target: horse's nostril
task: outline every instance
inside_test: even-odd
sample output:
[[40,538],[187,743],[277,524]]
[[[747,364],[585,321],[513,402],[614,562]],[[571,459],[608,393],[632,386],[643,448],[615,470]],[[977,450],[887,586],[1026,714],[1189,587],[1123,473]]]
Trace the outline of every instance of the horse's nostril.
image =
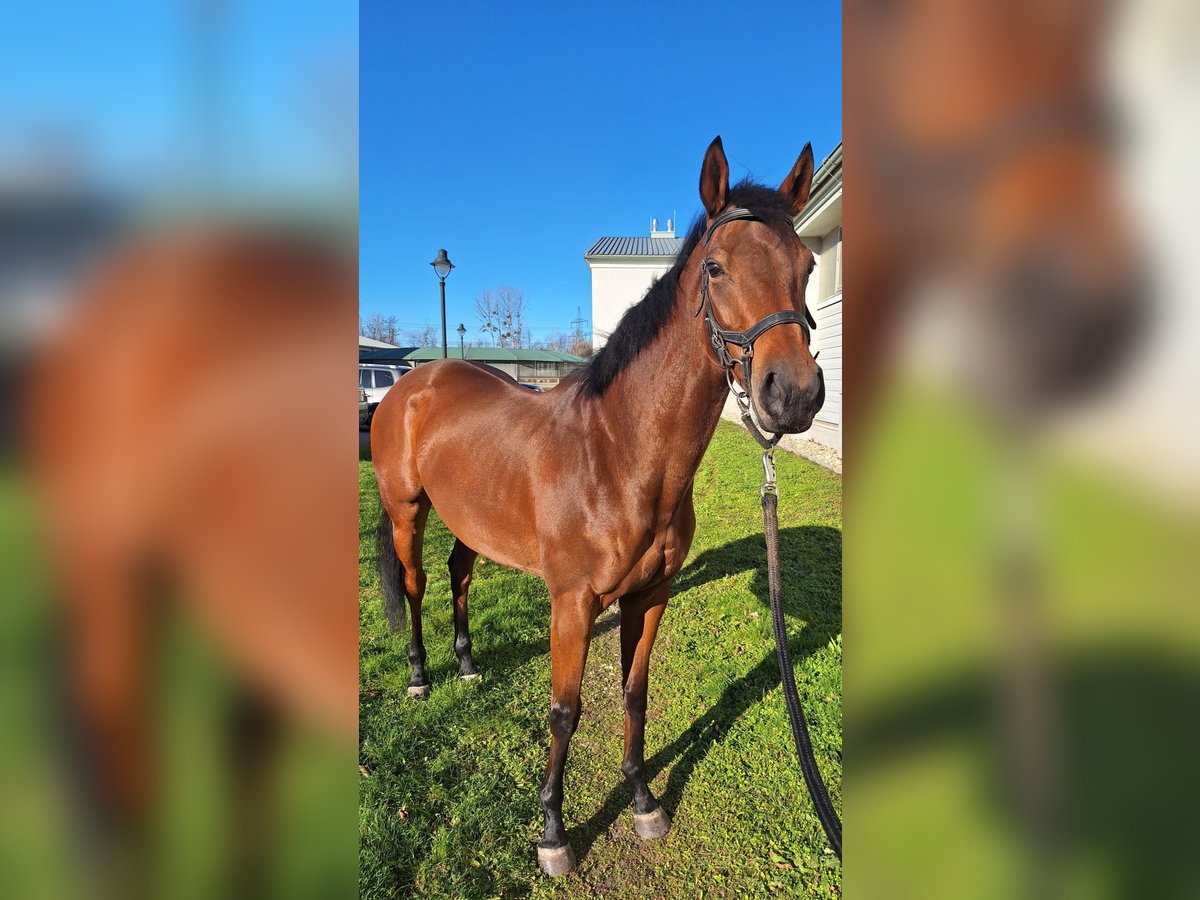
[[787,392],[784,380],[773,370],[767,370],[763,377],[762,392],[762,399],[774,410],[780,410],[784,404]]
[[776,380],[774,372],[770,370],[766,370],[759,377],[759,396],[763,402],[768,402],[773,399],[776,385]]

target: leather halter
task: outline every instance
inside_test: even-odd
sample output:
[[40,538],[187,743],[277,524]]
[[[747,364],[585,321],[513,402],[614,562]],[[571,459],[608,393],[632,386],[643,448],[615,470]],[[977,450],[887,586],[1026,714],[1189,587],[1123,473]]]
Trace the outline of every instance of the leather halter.
[[1109,147],[1121,135],[1120,123],[1112,108],[1101,99],[1088,96],[1070,96],[1041,101],[998,123],[995,127],[955,150],[924,149],[905,146],[904,142],[885,132],[868,145],[868,156],[875,180],[893,200],[906,201],[959,196],[976,188],[996,170],[1047,144],[1057,141],[1081,139]]
[[[811,343],[811,328],[816,328],[816,322],[806,308],[804,314],[791,310],[777,311],[766,316],[744,331],[736,331],[725,328],[716,317],[709,291],[708,258],[701,260],[701,278],[700,301],[695,316],[703,312],[711,346],[717,362],[725,371],[730,390],[742,411],[742,419],[751,433],[764,448],[771,448],[782,438],[782,432],[767,438],[754,421],[750,411],[750,393],[754,342],[769,329],[782,324],[799,324],[804,332],[806,343]],[[734,207],[721,213],[713,219],[704,236],[704,244],[706,248],[713,233],[720,226],[736,220],[763,221],[761,217],[744,208]],[[731,375],[738,362],[742,365],[744,392],[738,390]],[[741,351],[740,360],[731,355],[726,345],[731,343],[738,345]]]

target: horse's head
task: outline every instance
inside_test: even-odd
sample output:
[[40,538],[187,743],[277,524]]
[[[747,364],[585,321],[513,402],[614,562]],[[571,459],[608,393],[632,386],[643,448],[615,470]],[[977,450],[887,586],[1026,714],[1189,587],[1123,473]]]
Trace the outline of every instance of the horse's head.
[[857,111],[846,136],[865,161],[856,234],[876,229],[879,258],[890,257],[911,283],[950,284],[982,340],[964,345],[970,372],[1005,402],[1037,406],[1102,385],[1128,354],[1143,312],[1145,275],[1130,215],[1120,201],[1112,117],[1103,64],[1112,4],[1082,0],[998,4],[988,0],[918,0],[902,3],[856,2],[848,6],[848,27],[854,32],[856,52],[847,72],[847,107]]
[[984,338],[980,372],[1000,397],[1027,407],[1068,400],[1108,384],[1128,357],[1144,322],[1148,281],[1128,212],[1123,212],[1112,183],[1115,177],[1108,147],[1098,138],[1076,134],[1018,152],[981,179],[970,227],[966,229],[960,261],[968,284],[977,285],[978,319]]
[[[812,148],[807,144],[779,189],[779,197],[765,189],[739,186],[730,191],[728,165],[719,136],[707,150],[700,178],[700,193],[707,215],[706,235],[696,249],[708,305],[706,312],[723,332],[743,332],[750,340],[724,340],[735,380],[748,392],[760,423],[771,432],[794,433],[807,430],[825,398],[823,375],[809,348],[809,328],[816,325],[805,306],[805,292],[815,257],[794,232],[793,221],[808,199],[814,171]],[[742,206],[741,194],[757,193],[754,214],[739,218],[729,212]],[[768,194],[769,211],[759,212],[763,194]],[[778,322],[777,313],[789,313]],[[749,360],[744,347],[751,346]]]

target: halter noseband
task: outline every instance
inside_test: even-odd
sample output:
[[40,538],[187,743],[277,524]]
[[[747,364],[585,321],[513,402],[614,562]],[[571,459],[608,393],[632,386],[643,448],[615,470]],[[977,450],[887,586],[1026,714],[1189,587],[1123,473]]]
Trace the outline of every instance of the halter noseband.
[[[754,342],[765,332],[778,325],[791,323],[801,325],[807,342],[811,343],[810,326],[815,328],[816,324],[806,307],[804,315],[793,310],[785,310],[771,313],[743,332],[724,328],[717,319],[709,293],[708,258],[701,261],[701,278],[700,301],[695,316],[703,312],[711,346],[718,364],[724,369],[729,388],[742,412],[742,419],[749,431],[764,448],[770,449],[782,438],[782,432],[768,438],[753,420],[750,404],[751,377]],[[736,220],[764,221],[759,216],[744,208],[734,207],[723,212],[713,219],[704,236],[704,244],[706,248],[713,233],[720,226]],[[740,361],[742,368],[745,391],[738,390],[731,374]],[[740,360],[734,359],[727,348],[729,342],[738,345],[741,350]]]

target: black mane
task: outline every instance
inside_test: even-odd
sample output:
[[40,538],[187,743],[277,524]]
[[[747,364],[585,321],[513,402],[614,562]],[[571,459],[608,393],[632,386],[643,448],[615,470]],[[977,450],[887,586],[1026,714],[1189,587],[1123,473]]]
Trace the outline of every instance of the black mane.
[[[688,259],[704,235],[706,219],[702,212],[693,220],[684,243],[671,269],[651,285],[643,299],[627,310],[605,344],[582,370],[581,390],[587,395],[598,397],[604,393],[620,373],[654,342],[671,317],[679,300],[679,279]],[[789,201],[776,189],[752,182],[747,179],[734,186],[729,193],[729,205],[748,209],[763,221],[781,233],[792,233],[793,221]]]

